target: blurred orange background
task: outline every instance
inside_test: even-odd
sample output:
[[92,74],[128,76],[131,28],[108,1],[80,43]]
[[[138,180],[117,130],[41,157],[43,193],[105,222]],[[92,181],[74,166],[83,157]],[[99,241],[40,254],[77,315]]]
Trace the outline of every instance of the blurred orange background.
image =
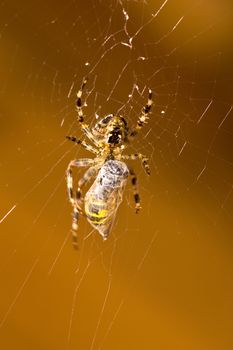
[[[0,344],[3,349],[155,349],[168,349],[229,350],[233,348],[233,300],[232,209],[233,205],[232,112],[232,10],[226,1],[107,1],[95,0],[87,2],[69,0],[65,1],[3,2],[0,6],[0,91],[1,149],[0,270],[1,276],[0,299]],[[152,175],[148,178],[138,163],[134,165],[139,181],[142,209],[139,215],[135,215],[132,190],[128,184],[112,233],[106,243],[81,217],[79,228],[79,251],[73,249],[70,236],[71,220],[71,208],[66,195],[65,169],[71,159],[91,156],[86,152],[65,140],[66,135],[82,136],[76,121],[75,101],[82,79],[86,74],[90,77],[84,94],[86,120],[93,126],[97,115],[119,112],[125,115],[130,125],[134,125],[140,112],[146,101],[149,87],[153,90],[154,105],[150,120],[128,151],[145,153],[149,156]],[[82,174],[77,171],[76,180]],[[12,212],[3,219],[12,207]]]

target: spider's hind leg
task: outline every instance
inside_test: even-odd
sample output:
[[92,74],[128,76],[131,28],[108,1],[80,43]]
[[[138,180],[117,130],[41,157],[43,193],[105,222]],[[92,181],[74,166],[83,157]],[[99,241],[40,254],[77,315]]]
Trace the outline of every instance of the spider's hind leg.
[[123,155],[122,154],[121,159],[128,160],[140,160],[144,169],[148,176],[149,174],[150,176],[150,168],[148,162],[148,158],[144,155],[140,153],[137,153],[128,155]]
[[[72,168],[75,167],[83,167],[92,166],[94,163],[94,159],[84,158],[82,159],[76,160],[72,160],[69,164],[66,172],[67,178],[67,188],[68,196],[69,200],[74,207],[74,205],[76,200],[76,196],[74,195],[73,186],[73,175]],[[81,212],[81,207],[80,210]]]
[[84,175],[78,182],[78,188],[76,193],[76,197],[73,214],[72,231],[72,238],[74,247],[77,248],[77,238],[78,222],[79,214],[81,214],[83,215],[82,207],[83,203],[83,199],[81,189],[87,182],[91,180],[91,178],[95,175],[97,170],[95,166],[93,166],[86,171]]
[[130,166],[129,170],[131,178],[131,183],[133,187],[134,194],[135,208],[136,213],[138,213],[141,208],[140,199],[139,191],[138,190],[137,177],[133,169]]
[[97,168],[98,167],[94,166],[92,167],[91,167],[86,171],[84,175],[78,182],[78,187],[76,195],[77,201],[78,206],[81,207],[83,200],[82,194],[81,190],[84,185],[89,181],[90,181],[92,177],[96,174],[97,170]]
[[[77,194],[74,194],[73,185],[73,178],[72,167],[85,167],[90,166],[94,164],[94,159],[85,158],[84,159],[74,160],[69,163],[66,174],[67,174],[67,189],[69,201],[71,202],[73,209],[72,230],[72,234],[73,244],[76,249],[77,247],[77,234],[78,226],[79,214],[83,213],[81,206],[82,201],[81,198],[81,192],[80,194],[80,198],[78,198]],[[91,169],[93,168],[91,167],[87,172]]]
[[77,236],[78,223],[79,215],[79,211],[77,207],[75,206],[74,205],[73,211],[72,228],[71,232],[72,234],[72,242],[75,249],[79,248],[78,247]]

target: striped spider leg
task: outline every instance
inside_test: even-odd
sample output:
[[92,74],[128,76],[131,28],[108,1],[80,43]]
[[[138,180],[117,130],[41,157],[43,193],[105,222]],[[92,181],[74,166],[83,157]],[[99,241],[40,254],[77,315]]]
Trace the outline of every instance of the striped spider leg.
[[81,127],[81,128],[84,133],[89,139],[91,141],[92,141],[95,146],[98,146],[98,142],[95,138],[90,129],[89,125],[84,123],[84,119],[82,99],[82,94],[85,86],[87,82],[87,78],[84,78],[80,89],[77,94],[76,108],[78,115],[78,122],[80,123]]
[[[141,208],[140,201],[140,196],[138,190],[137,179],[136,175],[134,171],[130,166],[129,169],[129,170],[131,178],[131,183],[133,187],[134,191],[134,194],[135,208],[137,214]],[[143,167],[145,171],[149,176],[150,174],[150,170],[148,162],[148,158],[140,153],[136,153],[138,154],[122,155],[121,154],[121,159],[128,160],[141,160]]]
[[133,187],[134,194],[135,208],[136,213],[138,213],[141,208],[140,201],[140,197],[138,189],[137,178],[137,177],[134,171],[131,167],[127,167],[129,168],[129,172],[131,177],[131,183]]
[[141,160],[142,165],[144,169],[148,176],[149,174],[150,176],[150,168],[148,162],[148,158],[144,155],[143,155],[140,153],[134,153],[136,154],[125,155],[121,155],[121,159],[128,160]]
[[66,136],[67,139],[75,143],[80,145],[85,149],[97,155],[98,154],[98,150],[96,149],[95,148],[84,141],[76,138],[77,137],[71,136]]
[[[79,214],[83,214],[83,212],[81,206],[82,201],[81,194],[81,187],[94,175],[93,168],[95,168],[95,161],[92,159],[87,158],[83,158],[83,159],[76,160],[72,160],[69,164],[66,172],[68,197],[73,207],[72,233],[73,244],[77,249],[77,234]],[[83,177],[83,178],[79,180],[77,192],[78,193],[74,194],[73,185],[73,175],[72,168],[75,167],[89,167],[87,166],[91,166],[86,172]]]
[[149,94],[147,103],[143,108],[141,114],[138,119],[136,127],[132,130],[129,136],[130,140],[131,139],[136,136],[141,129],[146,123],[149,118],[149,113],[150,113],[153,101],[152,98],[152,91],[153,90],[149,89]]

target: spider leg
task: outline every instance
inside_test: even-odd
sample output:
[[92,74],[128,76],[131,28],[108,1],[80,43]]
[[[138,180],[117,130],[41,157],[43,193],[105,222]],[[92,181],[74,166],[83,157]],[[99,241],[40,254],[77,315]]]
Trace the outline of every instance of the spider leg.
[[79,216],[79,211],[77,207],[75,206],[73,207],[73,211],[72,228],[71,232],[72,234],[72,242],[75,249],[77,249],[78,248],[77,237],[78,222]]
[[81,99],[84,88],[87,82],[87,78],[83,78],[82,84],[80,89],[77,94],[76,109],[77,107],[78,116],[78,120],[80,124],[81,122],[81,125],[84,121],[84,117],[82,107],[82,101]]
[[94,145],[98,147],[99,146],[98,142],[95,138],[90,129],[88,124],[83,124],[82,123],[81,128],[83,132],[88,138],[89,140],[93,142]]
[[82,205],[83,200],[82,195],[81,188],[95,175],[97,170],[95,166],[90,168],[85,172],[85,173],[83,177],[79,180],[78,185],[78,187],[76,195],[76,204],[78,204],[74,206],[73,214],[72,231],[72,237],[73,245],[76,249],[77,247],[77,238],[78,222],[79,212]]
[[146,123],[149,118],[149,113],[150,113],[153,101],[152,98],[152,90],[149,89],[149,94],[147,103],[143,108],[141,114],[138,119],[136,127],[132,130],[129,136],[129,138],[132,138],[138,134],[138,133],[141,129]]
[[130,166],[129,170],[131,178],[131,183],[133,187],[134,193],[135,209],[136,213],[138,213],[141,208],[140,201],[140,196],[138,190],[137,177],[133,169]]
[[[82,159],[76,160],[72,160],[69,164],[66,172],[67,178],[67,186],[68,196],[69,200],[74,207],[76,199],[74,196],[73,187],[73,178],[72,167],[85,167],[94,165],[94,159],[84,158]],[[81,211],[81,208],[80,209]]]
[[77,137],[71,136],[66,136],[67,139],[80,145],[85,149],[95,154],[98,154],[98,150],[93,147],[84,141],[81,140],[76,138]]
[[142,165],[145,171],[149,176],[150,174],[150,168],[148,162],[148,158],[144,155],[143,155],[140,153],[134,153],[136,154],[125,155],[121,155],[121,159],[130,160],[141,160]]
[[78,187],[76,195],[77,200],[77,204],[80,206],[82,205],[83,198],[82,197],[82,192],[81,190],[84,185],[89,181],[90,181],[93,176],[97,173],[98,167],[96,166],[92,166],[94,167],[91,167],[86,171],[84,175],[78,182]]
[[89,127],[89,125],[84,123],[84,119],[82,99],[82,94],[85,86],[87,82],[87,78],[84,78],[80,89],[77,94],[76,107],[76,108],[78,115],[78,122],[80,123],[81,127],[82,130],[87,137],[97,146],[98,146],[98,142],[96,141],[94,136],[91,131]]
[[66,173],[67,175],[67,188],[69,201],[70,201],[73,207],[73,211],[72,230],[72,234],[73,244],[76,249],[77,247],[77,233],[78,225],[79,213],[83,214],[82,213],[82,209],[78,202],[77,198],[77,194],[76,196],[74,195],[73,186],[73,180],[72,167],[83,167],[90,166],[95,164],[95,162],[93,159],[85,158],[84,159],[74,160],[69,163]]

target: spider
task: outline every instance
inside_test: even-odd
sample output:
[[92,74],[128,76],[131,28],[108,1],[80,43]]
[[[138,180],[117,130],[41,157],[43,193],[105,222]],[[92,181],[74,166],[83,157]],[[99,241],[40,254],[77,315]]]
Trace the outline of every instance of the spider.
[[[133,138],[137,135],[148,119],[152,104],[152,92],[149,88],[149,94],[147,103],[143,108],[137,122],[136,126],[132,129],[129,128],[127,122],[123,116],[111,114],[106,116],[95,124],[93,128],[86,124],[83,112],[82,96],[84,88],[87,82],[87,78],[84,78],[80,89],[77,94],[76,106],[78,123],[86,137],[91,141],[93,145],[90,144],[73,136],[66,136],[67,139],[81,146],[95,155],[95,159],[85,158],[72,160],[69,164],[66,172],[68,196],[73,208],[72,235],[74,247],[77,247],[77,234],[79,214],[85,215],[93,227],[98,230],[105,240],[108,237],[117,208],[122,199],[122,193],[129,173],[131,179],[131,183],[133,187],[136,214],[140,209],[140,197],[138,192],[137,177],[132,167],[125,164],[124,161],[129,160],[140,160],[146,173],[150,176],[150,169],[148,163],[148,159],[145,155],[138,153],[128,155],[123,153],[125,148]],[[76,193],[73,188],[73,176],[72,169],[75,167],[89,167],[82,178],[78,181],[78,187]],[[82,193],[82,189],[84,185],[94,177],[97,178],[83,200]],[[84,212],[82,208],[84,203]]]

